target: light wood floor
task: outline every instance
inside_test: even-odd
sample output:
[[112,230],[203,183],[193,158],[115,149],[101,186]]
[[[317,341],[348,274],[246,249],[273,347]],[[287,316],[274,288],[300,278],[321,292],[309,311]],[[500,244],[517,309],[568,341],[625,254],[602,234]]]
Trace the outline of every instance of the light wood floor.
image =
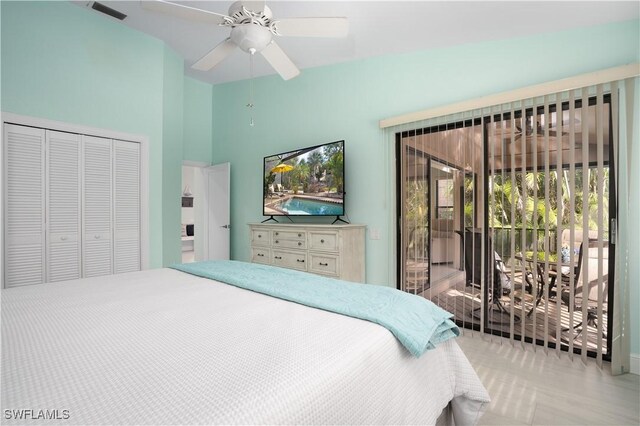
[[542,347],[527,345],[523,348],[519,342],[512,346],[508,339],[485,335],[464,329],[462,336],[457,340],[490,394],[492,401],[486,413],[480,421],[480,425],[640,425],[640,376],[631,374],[611,376],[607,362],[604,370],[598,369],[594,360],[590,359],[585,366],[578,356],[572,362],[566,353],[560,359],[552,351],[547,355]]

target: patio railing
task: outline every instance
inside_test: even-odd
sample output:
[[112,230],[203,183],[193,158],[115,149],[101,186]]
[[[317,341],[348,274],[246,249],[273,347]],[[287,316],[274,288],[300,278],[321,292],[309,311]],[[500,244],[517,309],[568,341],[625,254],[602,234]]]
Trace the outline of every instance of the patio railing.
[[[515,247],[515,253],[521,253],[527,251],[534,251],[534,241],[537,241],[537,247],[538,251],[547,251],[550,253],[556,253],[557,241],[557,231],[550,231],[547,236],[544,228],[538,229],[517,227],[513,228],[509,227],[491,227],[492,234],[492,238],[494,250],[505,260],[510,259],[511,247],[511,239],[512,233],[514,233]],[[523,230],[525,235],[524,248],[522,244],[522,234]]]

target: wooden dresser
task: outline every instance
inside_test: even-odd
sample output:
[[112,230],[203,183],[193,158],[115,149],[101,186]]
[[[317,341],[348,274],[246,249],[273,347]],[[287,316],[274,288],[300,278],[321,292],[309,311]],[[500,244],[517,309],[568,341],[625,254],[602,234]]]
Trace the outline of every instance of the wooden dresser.
[[251,262],[260,263],[303,271],[340,279],[357,282],[365,282],[365,225],[356,225],[272,224],[250,224],[251,246]]

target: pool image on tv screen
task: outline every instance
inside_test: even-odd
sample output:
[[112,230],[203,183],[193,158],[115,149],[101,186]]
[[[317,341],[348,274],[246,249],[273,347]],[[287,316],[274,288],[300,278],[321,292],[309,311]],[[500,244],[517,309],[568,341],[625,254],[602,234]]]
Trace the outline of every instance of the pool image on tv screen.
[[264,157],[263,216],[339,216],[344,215],[344,140]]

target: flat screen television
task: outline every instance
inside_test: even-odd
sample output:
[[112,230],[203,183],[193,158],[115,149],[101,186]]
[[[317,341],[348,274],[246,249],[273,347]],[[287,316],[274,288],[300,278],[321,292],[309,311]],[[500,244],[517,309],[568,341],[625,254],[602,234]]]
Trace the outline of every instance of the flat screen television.
[[345,174],[344,165],[344,140],[324,144],[264,157],[263,190],[263,216],[341,216],[345,214],[344,203]]

